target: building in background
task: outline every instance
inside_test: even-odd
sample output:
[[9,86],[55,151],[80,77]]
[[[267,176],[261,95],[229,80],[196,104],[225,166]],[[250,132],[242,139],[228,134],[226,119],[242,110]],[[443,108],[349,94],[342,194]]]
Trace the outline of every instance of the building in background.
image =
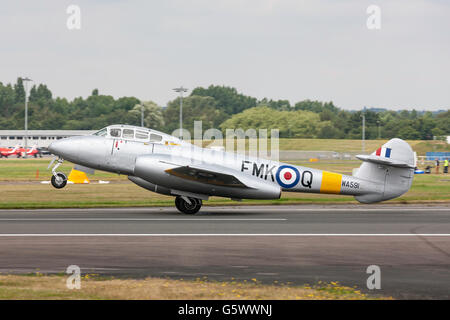
[[[77,136],[88,135],[97,131],[95,130],[28,130],[28,147],[36,146],[40,148],[44,147],[48,147],[50,143],[56,140],[64,138],[73,136]],[[13,147],[19,145],[24,147],[25,134],[25,130],[0,130],[0,147]]]

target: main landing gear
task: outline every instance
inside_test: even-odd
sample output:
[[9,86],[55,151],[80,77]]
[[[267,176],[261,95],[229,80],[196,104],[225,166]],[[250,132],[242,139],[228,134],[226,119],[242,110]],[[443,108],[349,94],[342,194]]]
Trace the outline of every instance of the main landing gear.
[[193,214],[197,213],[200,209],[202,205],[202,201],[203,200],[194,198],[183,196],[177,196],[175,200],[175,204],[178,210],[186,214]]
[[[64,173],[60,172],[56,172],[56,169],[62,164],[64,160],[60,158],[57,161],[56,165],[52,168],[52,172],[53,174],[51,179],[51,183],[55,188],[60,189],[65,187],[67,183],[68,179],[66,175]],[[49,166],[49,168],[51,167],[55,160],[56,159],[53,159]]]

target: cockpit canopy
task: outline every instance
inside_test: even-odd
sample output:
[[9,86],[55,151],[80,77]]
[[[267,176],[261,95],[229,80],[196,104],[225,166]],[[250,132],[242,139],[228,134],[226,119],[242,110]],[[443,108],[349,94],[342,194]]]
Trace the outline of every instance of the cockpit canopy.
[[133,126],[125,125],[111,125],[100,130],[94,133],[93,135],[112,138],[115,139],[120,139],[154,143],[167,144],[180,143],[181,141],[177,138],[161,132],[142,127]]

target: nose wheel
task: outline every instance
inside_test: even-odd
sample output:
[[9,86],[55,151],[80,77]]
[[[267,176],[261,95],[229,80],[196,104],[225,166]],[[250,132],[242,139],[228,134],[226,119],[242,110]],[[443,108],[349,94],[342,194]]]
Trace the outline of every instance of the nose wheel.
[[52,169],[52,174],[51,183],[55,188],[60,189],[65,187],[67,183],[68,179],[66,175],[65,174],[61,172],[57,172],[56,169],[63,163],[63,159],[59,158],[57,161],[55,157],[50,163],[48,168],[50,168],[56,160],[56,163]]
[[65,187],[67,183],[67,177],[64,173],[60,172],[58,172],[53,175],[52,174],[51,183],[55,188],[60,189]]
[[175,200],[175,204],[178,210],[183,213],[188,214],[193,214],[197,213],[200,209],[202,205],[202,200],[200,199],[193,198],[182,196],[177,196]]

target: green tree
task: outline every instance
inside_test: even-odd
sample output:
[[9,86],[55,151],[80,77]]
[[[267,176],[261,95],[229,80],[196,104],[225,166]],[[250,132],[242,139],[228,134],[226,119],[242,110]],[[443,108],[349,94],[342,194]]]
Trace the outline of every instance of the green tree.
[[163,128],[164,124],[164,119],[162,111],[162,108],[152,101],[147,101],[135,105],[132,109],[128,111],[129,116],[128,117],[128,123],[134,125],[141,125],[141,115],[143,109],[144,115],[144,126],[150,128],[157,130]]
[[404,139],[415,140],[420,139],[420,134],[417,130],[412,127],[407,125],[403,125],[399,131],[398,130],[398,134],[399,138]]
[[[255,98],[239,93],[235,88],[211,85],[207,88],[198,87],[194,89],[190,96],[184,99],[183,122],[185,128],[192,129],[194,120],[203,120],[203,130],[213,127],[230,128],[278,128],[282,137],[307,137],[361,139],[361,111],[349,111],[337,108],[332,102],[306,100],[297,102],[293,108],[287,99],[273,100],[265,98],[259,101]],[[141,102],[136,97],[123,97],[116,99],[112,96],[100,95],[97,88],[86,98],[78,97],[70,101],[64,98],[54,97],[50,89],[44,84],[36,84],[30,89],[29,106],[29,129],[96,129],[116,123],[140,124],[140,111],[133,108]],[[366,139],[374,139],[378,137],[378,122],[381,127],[381,138],[386,139],[396,137],[412,139],[431,139],[435,136],[450,135],[450,110],[438,112],[424,112],[413,110],[394,111],[378,108],[366,109]],[[25,92],[23,80],[19,78],[15,84],[0,84],[0,129],[23,129]],[[179,126],[179,98],[168,103],[167,109],[153,106],[154,112],[147,112],[146,125],[170,133]]]
[[274,109],[284,111],[290,111],[292,108],[289,101],[287,100],[268,100],[267,98],[263,98],[258,104],[258,106],[267,106]]
[[436,129],[440,131],[442,133],[439,135],[450,135],[450,110],[446,110],[448,111],[441,113],[437,115],[436,120]]
[[235,88],[223,86],[216,86],[212,85],[207,88],[199,87],[195,88],[191,93],[191,96],[200,96],[207,97],[205,96],[213,97],[216,102],[216,108],[222,111],[229,116],[243,111],[243,110],[257,106],[257,99],[237,92]]
[[9,84],[5,86],[0,82],[0,113],[1,117],[6,118],[7,118],[11,117],[14,111],[15,97],[15,92],[12,86]]
[[[194,121],[202,121],[202,127],[204,131],[210,128],[215,128],[227,118],[227,116],[222,110],[217,107],[217,103],[214,98],[207,96],[192,96],[192,95],[183,99],[183,128],[191,131],[191,134],[193,134]],[[164,111],[165,130],[168,134],[179,128],[179,122],[180,100],[178,98],[168,103],[167,107]]]
[[339,129],[337,129],[330,121],[326,121],[329,123],[322,123],[322,126],[319,131],[317,137],[323,139],[336,139],[340,137],[340,134]]
[[133,97],[121,97],[114,102],[113,109],[114,111],[119,110],[129,111],[129,110],[133,109],[135,105],[140,103],[140,102],[137,98]]
[[16,83],[14,86],[15,98],[15,102],[18,103],[24,103],[25,99],[25,91],[22,78],[18,78]]
[[328,110],[334,113],[336,113],[340,110],[338,108],[334,106],[333,102],[329,102],[323,103],[325,102],[307,100],[303,100],[303,101],[298,102],[294,105],[295,110],[300,110],[311,111],[317,113],[319,113],[325,110]]
[[254,108],[248,109],[241,113],[234,115],[229,119],[220,125],[220,127],[224,132],[228,129],[241,129],[245,130],[252,129],[268,129],[268,135],[273,128],[279,130],[280,137],[316,138],[322,127],[318,114],[308,111],[299,110],[295,111],[282,111],[273,109],[267,106],[259,106]]

